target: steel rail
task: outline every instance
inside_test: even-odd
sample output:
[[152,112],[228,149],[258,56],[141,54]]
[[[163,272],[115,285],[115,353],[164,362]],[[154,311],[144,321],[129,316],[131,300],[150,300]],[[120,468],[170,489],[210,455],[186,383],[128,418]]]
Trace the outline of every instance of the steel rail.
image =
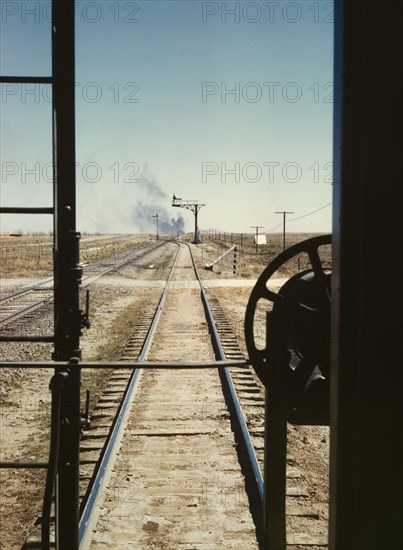
[[[256,456],[249,432],[236,391],[229,368],[223,368],[224,380],[229,393],[231,404],[236,415],[237,421],[241,431],[243,443],[247,452],[248,460],[252,470],[257,491],[263,505],[263,488],[264,486],[262,473]],[[227,360],[220,340],[213,316],[204,287],[199,275],[192,251],[189,245],[185,243],[189,248],[193,264],[197,279],[200,285],[202,299],[205,309],[207,321],[211,329],[211,335],[214,349],[219,360],[223,361]]]
[[[145,246],[140,249],[142,253],[138,254],[139,249],[136,249],[128,256],[112,266],[109,265],[107,268],[96,274],[89,274],[82,279],[86,286],[112,270],[116,269],[138,257],[139,258],[156,249],[163,245],[169,241],[161,241],[155,246]],[[8,315],[0,319],[0,326],[42,306],[53,301],[53,292],[49,289],[50,297],[43,298]],[[0,302],[4,302],[28,293],[53,280],[53,278],[49,278],[35,285],[28,287],[4,297],[0,298]],[[106,262],[111,262],[114,258],[107,258],[95,263],[84,266],[83,271],[87,271],[101,265]],[[47,290],[46,288],[42,290]]]
[[2,297],[0,297],[0,302],[5,301],[29,292],[49,282],[53,282],[53,277],[52,277],[41,281],[42,282],[36,284],[29,287],[25,287],[24,289],[17,291]]
[[[111,427],[97,466],[80,509],[79,536],[80,545],[82,543],[90,527],[95,504],[101,490],[106,482],[107,474],[111,467],[110,463],[117,445],[121,440],[128,410],[133,401],[142,370],[167,368],[180,369],[193,369],[216,368],[224,371],[232,405],[237,417],[237,421],[240,426],[244,444],[248,452],[248,457],[260,495],[261,495],[262,478],[247,428],[231,377],[229,367],[244,367],[249,363],[244,360],[226,360],[208,300],[198,272],[190,246],[186,243],[188,247],[196,277],[200,286],[201,296],[207,320],[211,330],[212,342],[218,361],[196,362],[150,362],[146,361],[164,304],[168,295],[170,284],[177,262],[180,244],[175,242],[179,246],[162,294],[139,356],[137,362],[86,362],[80,363],[80,368],[134,369],[123,398]],[[60,361],[31,363],[27,362],[1,362],[0,366],[7,367],[32,368],[50,368],[68,366],[70,362]]]
[[[111,427],[107,440],[101,454],[99,463],[89,486],[85,500],[82,505],[79,526],[79,543],[81,545],[86,535],[91,519],[95,503],[105,480],[107,472],[110,466],[110,461],[116,448],[122,437],[125,420],[127,420],[127,412],[133,401],[138,382],[143,368],[135,368],[132,374],[123,398]],[[160,316],[163,307],[168,293],[170,284],[177,261],[180,248],[178,244],[178,249],[153,318],[141,351],[138,362],[143,365],[151,347],[152,342]],[[125,368],[130,368],[126,362]],[[159,364],[156,368],[162,368]]]
[[[52,282],[53,284],[53,277],[45,279],[40,282],[28,287],[24,287],[23,289],[16,291],[5,296],[0,297],[0,302],[2,302],[13,298],[36,289],[37,288],[47,283]],[[90,264],[83,264],[83,272],[94,268],[103,264],[103,263],[112,261],[114,257],[105,258]],[[156,246],[151,248],[146,245],[138,248],[134,250],[132,254],[136,254],[134,252],[145,251],[148,249],[153,250],[162,244],[169,241],[162,241]],[[123,252],[119,252],[117,256],[123,254]],[[124,260],[129,261],[129,257]]]
[[43,298],[40,300],[22,308],[0,319],[0,325],[24,315],[30,311],[32,311],[51,301],[53,297],[49,296],[48,298]]
[[[137,249],[129,256],[117,263],[112,266],[108,266],[106,269],[99,273],[91,275],[87,275],[87,277],[83,279],[83,283],[86,282],[85,286],[93,282],[102,276],[111,271],[116,269],[129,262],[136,258],[140,258],[147,253],[155,250],[167,242],[168,241],[160,241],[157,245],[150,247],[143,247],[139,250],[144,251],[144,254],[136,254],[140,251]],[[106,262],[110,262],[111,258],[100,261],[98,265]],[[88,268],[89,269],[93,267],[92,263]],[[87,279],[91,279],[89,283]]]
[[[225,353],[222,346],[203,284],[201,280],[191,248],[187,243],[183,243],[188,247],[196,277],[200,287],[201,296],[206,315],[207,321],[211,330],[212,341],[214,350],[223,370],[225,382],[234,412],[235,412],[243,443],[247,452],[248,460],[252,470],[256,487],[260,498],[263,499],[263,479],[253,446],[249,432],[230,372],[229,367],[236,367],[245,366],[246,362],[238,361],[230,362],[226,361]],[[174,364],[170,363],[145,364],[144,362],[155,332],[161,312],[167,296],[169,286],[173,273],[178,255],[177,253],[159,303],[136,367],[142,362],[145,369],[156,368],[210,368],[213,366],[219,367],[219,364],[197,363]],[[96,368],[101,367],[114,369],[131,367],[126,363],[120,363],[115,363],[103,364],[97,363],[81,363],[81,368]],[[23,365],[19,363],[20,368],[30,368],[29,364]],[[138,374],[133,378],[133,386],[135,386],[137,380]],[[134,387],[130,391],[130,397],[133,392]],[[54,366],[53,361],[49,365]],[[39,368],[36,364],[33,368]],[[179,243],[178,248],[179,253]]]

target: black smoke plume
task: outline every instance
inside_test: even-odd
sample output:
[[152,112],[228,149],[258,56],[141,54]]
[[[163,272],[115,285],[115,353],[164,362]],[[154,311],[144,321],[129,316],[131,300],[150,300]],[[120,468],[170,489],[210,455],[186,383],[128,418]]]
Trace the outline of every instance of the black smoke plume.
[[156,218],[152,218],[158,213],[158,220],[159,232],[168,234],[173,233],[175,234],[184,232],[184,218],[179,213],[176,218],[172,216],[170,217],[165,207],[157,204],[145,204],[142,202],[137,202],[133,215],[134,221],[141,231],[147,231],[151,232],[156,230]]
[[184,231],[185,220],[180,213],[176,217],[169,214],[165,205],[170,202],[168,196],[159,186],[154,176],[148,172],[148,167],[146,163],[139,178],[138,185],[144,192],[147,197],[146,201],[138,201],[135,205],[132,217],[133,221],[140,231],[152,232],[156,230],[156,220],[155,215],[158,214],[158,227],[160,233],[172,233],[176,234]]

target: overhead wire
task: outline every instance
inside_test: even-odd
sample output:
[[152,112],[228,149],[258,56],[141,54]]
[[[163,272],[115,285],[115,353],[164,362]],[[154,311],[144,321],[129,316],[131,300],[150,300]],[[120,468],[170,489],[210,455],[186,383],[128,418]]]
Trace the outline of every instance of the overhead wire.
[[[331,202],[330,202],[308,213],[301,216],[295,218],[287,219],[287,223],[301,219],[309,216],[331,205],[333,203]],[[282,221],[281,223],[272,228],[264,232],[266,233],[270,232],[282,226],[283,225]]]

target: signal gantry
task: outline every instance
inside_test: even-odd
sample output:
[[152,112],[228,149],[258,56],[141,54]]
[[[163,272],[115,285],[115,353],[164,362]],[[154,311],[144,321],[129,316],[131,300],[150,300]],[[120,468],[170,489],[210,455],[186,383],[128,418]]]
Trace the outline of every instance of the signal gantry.
[[185,208],[193,212],[195,217],[195,232],[194,237],[193,244],[199,244],[202,242],[200,236],[200,232],[198,228],[198,216],[199,210],[206,204],[202,204],[195,200],[184,200],[181,198],[177,198],[173,193],[172,204],[173,207]]

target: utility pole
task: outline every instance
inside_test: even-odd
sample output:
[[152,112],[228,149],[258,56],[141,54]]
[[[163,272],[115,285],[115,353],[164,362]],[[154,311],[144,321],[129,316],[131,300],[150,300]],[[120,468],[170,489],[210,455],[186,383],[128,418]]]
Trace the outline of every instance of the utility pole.
[[158,218],[159,220],[158,212],[157,214],[152,216],[154,218],[156,218],[156,240],[159,240],[159,233]]
[[259,246],[258,243],[259,229],[262,228],[264,228],[264,226],[252,226],[250,227],[256,229],[255,241],[256,249],[256,250],[257,255],[259,250],[258,247]]
[[289,214],[294,214],[294,212],[288,211],[277,211],[274,213],[278,214],[282,214],[283,216],[283,251],[285,251],[286,247],[285,235],[286,215]]

